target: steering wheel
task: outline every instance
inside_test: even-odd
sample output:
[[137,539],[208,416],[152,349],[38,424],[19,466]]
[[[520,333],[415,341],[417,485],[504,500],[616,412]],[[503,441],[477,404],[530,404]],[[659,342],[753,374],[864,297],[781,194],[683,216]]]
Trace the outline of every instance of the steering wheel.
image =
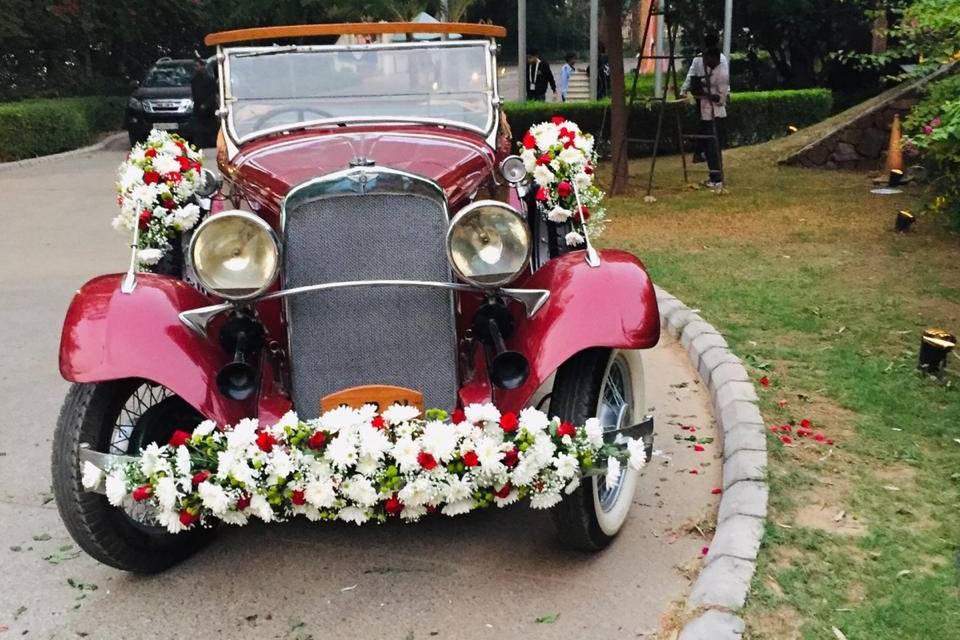
[[313,107],[289,106],[265,114],[257,119],[252,130],[262,130],[268,128],[268,123],[280,116],[292,113],[297,114],[297,118],[294,123],[300,123],[308,121],[307,112],[323,118],[333,117],[333,114]]

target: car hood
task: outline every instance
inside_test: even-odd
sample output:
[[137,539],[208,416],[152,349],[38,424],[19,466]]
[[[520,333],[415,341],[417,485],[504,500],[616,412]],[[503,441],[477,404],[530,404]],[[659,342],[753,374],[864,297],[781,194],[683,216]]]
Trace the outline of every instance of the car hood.
[[276,209],[291,188],[303,182],[349,168],[354,161],[372,162],[374,167],[381,166],[414,174],[437,182],[444,191],[452,208],[477,190],[495,166],[495,154],[482,137],[468,132],[432,127],[413,126],[385,129],[344,127],[319,131],[311,131],[247,144],[233,162],[241,187],[247,197]]
[[188,84],[187,86],[169,87],[138,87],[131,96],[138,99],[167,99],[190,98],[192,94],[191,88]]

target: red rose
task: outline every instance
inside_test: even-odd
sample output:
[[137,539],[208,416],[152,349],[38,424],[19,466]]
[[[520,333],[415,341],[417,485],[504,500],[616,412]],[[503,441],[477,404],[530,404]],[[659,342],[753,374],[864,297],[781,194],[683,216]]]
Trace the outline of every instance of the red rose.
[[526,149],[533,149],[536,145],[536,141],[534,137],[531,133],[528,132],[524,135],[522,143]]
[[169,445],[173,447],[178,447],[184,445],[188,443],[192,437],[190,433],[182,430],[176,430],[172,435],[169,440]]
[[501,499],[505,498],[509,495],[512,490],[512,486],[510,482],[508,482],[495,492],[496,497],[501,498]]
[[519,423],[516,414],[512,412],[508,412],[501,415],[500,426],[503,431],[507,433],[511,433],[517,430]]
[[182,174],[178,172],[170,172],[163,176],[164,181],[170,183],[178,183],[182,181]]
[[393,495],[385,501],[384,508],[387,513],[391,515],[397,515],[401,513],[404,507],[403,503],[398,499],[396,495]]
[[247,493],[242,493],[236,502],[235,507],[237,511],[242,511],[246,509],[250,504],[251,500],[251,495]]
[[422,451],[417,455],[417,460],[421,467],[428,471],[433,469],[437,467],[437,462],[435,458],[429,452]]
[[178,156],[177,159],[180,166],[181,171],[185,171],[189,170],[192,166],[192,161],[188,158],[184,156]]
[[565,436],[575,437],[576,433],[576,427],[572,424],[568,422],[562,422],[557,429],[557,436],[561,438]]
[[194,487],[198,486],[205,481],[212,475],[210,471],[206,470],[202,470],[193,475],[191,482]]
[[452,424],[459,424],[467,420],[466,419],[465,412],[460,408],[455,408],[452,413],[450,418]]
[[174,141],[174,144],[180,148],[181,152],[185,154],[186,152],[186,148],[183,142],[178,141]]
[[506,451],[502,460],[503,464],[508,467],[513,467],[517,465],[519,461],[519,454],[518,449],[515,447],[507,451]]
[[291,502],[295,505],[304,505],[306,502],[304,491],[300,490],[293,490],[291,494]]
[[151,158],[156,157],[157,153],[156,149],[152,148],[150,148],[145,151],[145,157],[149,157]]
[[148,484],[144,484],[135,488],[132,492],[131,496],[135,501],[139,502],[145,500],[151,496],[153,492],[152,486]]
[[188,510],[182,510],[179,515],[179,519],[181,523],[184,527],[190,527],[199,519],[199,515],[192,513]]
[[322,448],[325,442],[326,436],[323,431],[316,431],[308,440],[308,447],[315,450]]
[[152,218],[152,212],[148,209],[144,209],[139,216],[138,220],[138,224],[141,230],[146,229],[149,223]]
[[557,186],[557,192],[560,197],[567,197],[571,194],[572,190],[571,184],[567,181],[561,181]]
[[811,421],[807,419],[803,419],[801,422],[801,426],[806,429],[809,429],[811,426]]
[[551,117],[551,123],[558,125],[562,124],[568,120],[563,116],[559,115],[554,115],[556,116]]
[[594,173],[594,169],[591,165],[587,164],[589,165],[585,165],[583,170],[585,174],[590,175]]
[[581,206],[579,211],[575,212],[574,219],[579,222],[589,220],[591,214],[590,213],[589,208],[585,206]]
[[475,451],[470,450],[464,453],[462,457],[465,466],[470,467],[476,467],[479,463],[478,456]]
[[154,184],[159,183],[160,179],[160,174],[155,171],[146,171],[143,175],[143,180],[145,184]]
[[543,153],[537,160],[537,165],[548,165],[553,160],[548,153]]
[[162,200],[161,206],[169,210],[176,208],[176,204],[172,199]]
[[536,200],[543,202],[547,201],[549,197],[546,188],[541,186],[538,190],[536,194]]
[[371,421],[371,426],[377,429],[385,429],[386,423],[383,417],[377,414]]
[[277,444],[277,440],[269,433],[265,431],[262,431],[258,434],[256,442],[258,447],[263,451],[268,453],[272,451],[274,445]]

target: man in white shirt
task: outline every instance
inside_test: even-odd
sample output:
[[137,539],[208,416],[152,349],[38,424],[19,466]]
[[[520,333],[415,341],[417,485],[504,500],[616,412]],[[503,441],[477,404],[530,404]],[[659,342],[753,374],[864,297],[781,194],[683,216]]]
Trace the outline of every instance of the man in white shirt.
[[558,86],[558,90],[561,100],[565,102],[568,96],[570,79],[573,74],[576,70],[575,66],[577,59],[576,53],[570,52],[565,55],[565,64],[561,67]]
[[721,150],[725,143],[725,130],[726,106],[730,90],[729,66],[726,57],[719,51],[719,37],[712,33],[706,36],[704,50],[702,54],[694,58],[681,89],[684,94],[691,94],[697,98],[700,114],[699,135],[712,136],[716,130],[717,143],[710,139],[700,138],[699,152],[705,155],[711,175],[705,185],[712,188],[723,188],[722,154]]

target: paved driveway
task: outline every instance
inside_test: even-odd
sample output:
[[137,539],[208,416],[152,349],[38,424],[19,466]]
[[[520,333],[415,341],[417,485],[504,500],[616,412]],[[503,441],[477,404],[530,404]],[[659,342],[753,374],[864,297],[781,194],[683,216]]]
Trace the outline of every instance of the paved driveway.
[[[105,151],[0,173],[0,296],[0,333],[4,365],[0,375],[0,489],[0,638],[299,638],[595,638],[653,637],[663,614],[688,588],[687,570],[696,566],[704,542],[692,525],[716,510],[710,488],[719,484],[720,464],[711,451],[696,453],[673,438],[680,422],[698,425],[706,436],[713,429],[704,392],[679,345],[668,341],[650,352],[646,362],[648,401],[658,419],[658,448],[664,451],[647,470],[625,530],[607,551],[596,555],[573,553],[556,545],[548,515],[521,506],[407,526],[314,525],[305,521],[226,530],[210,548],[158,577],[137,577],[102,566],[80,552],[64,530],[51,497],[49,461],[53,427],[67,385],[56,370],[60,324],[72,292],[94,274],[123,270],[127,258],[123,240],[109,228],[115,209],[113,179],[122,151]],[[537,617],[558,613],[554,623],[536,623]]]

